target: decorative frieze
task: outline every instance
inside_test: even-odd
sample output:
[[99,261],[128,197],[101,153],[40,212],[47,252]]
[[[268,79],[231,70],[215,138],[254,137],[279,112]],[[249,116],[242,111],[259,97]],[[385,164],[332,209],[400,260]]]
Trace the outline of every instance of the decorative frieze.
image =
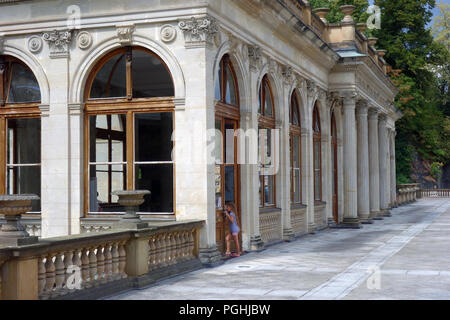
[[127,46],[132,44],[132,40],[133,34],[135,30],[135,26],[134,24],[131,24],[127,25],[117,25],[116,28],[117,32],[117,36],[119,43],[123,46]]
[[177,35],[177,30],[171,25],[170,25],[166,24],[168,25],[163,25],[160,30],[160,37],[162,42],[168,43],[172,42],[176,39]]
[[53,31],[43,33],[43,39],[48,43],[50,50],[50,58],[64,58],[69,56],[69,49],[72,39],[72,30],[59,31],[58,29]]
[[311,80],[306,80],[307,89],[308,97],[309,98],[313,98],[317,94],[318,88],[315,82]]
[[41,37],[34,35],[36,36],[31,36],[28,40],[28,47],[29,51],[35,54],[39,53],[41,50],[43,46],[43,42]]
[[208,16],[204,16],[206,17],[198,18],[193,17],[189,20],[183,20],[178,23],[178,27],[183,31],[186,43],[186,47],[190,48],[197,47],[203,47],[212,44],[216,38],[219,32],[219,27],[214,17]]
[[79,33],[77,37],[77,43],[78,47],[82,50],[86,50],[90,48],[93,42],[92,36],[89,32],[85,31],[83,31]]

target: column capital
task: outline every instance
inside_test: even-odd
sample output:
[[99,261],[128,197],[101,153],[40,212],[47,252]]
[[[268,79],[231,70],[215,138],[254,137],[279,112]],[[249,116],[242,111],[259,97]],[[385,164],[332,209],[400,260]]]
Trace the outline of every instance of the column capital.
[[372,108],[369,108],[368,112],[369,120],[378,120],[379,114],[379,112],[377,108],[370,107]]
[[367,116],[369,107],[367,100],[358,100],[357,103],[357,114],[363,116]]
[[343,101],[343,105],[344,109],[351,108],[355,109],[354,108],[356,107],[357,97],[358,97],[356,92],[354,91],[342,91],[344,92],[339,92],[339,94],[341,97]]
[[379,116],[379,123],[385,125],[386,125],[387,121],[387,117],[388,118],[386,114],[384,114],[380,113]]

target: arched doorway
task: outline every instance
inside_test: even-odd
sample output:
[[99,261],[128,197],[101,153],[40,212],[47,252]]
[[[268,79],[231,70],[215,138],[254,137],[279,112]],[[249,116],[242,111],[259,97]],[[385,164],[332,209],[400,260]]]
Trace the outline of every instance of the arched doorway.
[[223,213],[226,202],[233,202],[237,210],[236,214],[238,222],[241,227],[240,181],[240,169],[239,162],[237,158],[238,142],[238,138],[235,134],[240,127],[240,122],[239,93],[236,75],[231,61],[229,55],[224,55],[220,63],[219,71],[216,77],[215,90],[215,97],[216,101],[215,112],[216,146],[215,187],[216,199],[216,241],[218,250],[225,253],[225,239],[228,228],[227,222]]
[[[11,56],[0,55],[0,139],[2,147],[0,149],[0,194],[34,194],[41,196],[41,113],[39,107],[41,100],[41,92],[36,78],[30,68],[21,61]],[[34,200],[32,204],[30,215],[40,215],[41,207],[41,200]]]
[[338,207],[338,152],[337,137],[337,133],[336,120],[334,112],[332,112],[331,121],[331,159],[332,181],[332,208],[334,221],[339,224]]
[[156,215],[173,216],[175,212],[174,160],[172,156],[173,144],[172,137],[174,126],[174,88],[171,75],[165,63],[154,53],[144,48],[128,46],[118,49],[108,54],[99,61],[91,73],[86,84],[85,95],[85,136],[84,141],[85,153],[85,214],[89,216],[109,216],[124,212],[124,208],[119,205],[116,197],[110,193],[117,190],[132,190],[143,189],[151,191],[139,209],[142,215]]

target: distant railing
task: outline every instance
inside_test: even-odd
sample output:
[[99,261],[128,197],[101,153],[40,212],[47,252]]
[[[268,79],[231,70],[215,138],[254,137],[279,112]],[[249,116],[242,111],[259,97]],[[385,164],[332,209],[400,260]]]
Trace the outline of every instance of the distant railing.
[[420,197],[425,198],[450,198],[450,189],[424,189],[420,190]]
[[418,197],[418,191],[420,190],[419,185],[420,184],[399,184],[401,185],[397,185],[397,203],[398,205],[402,205],[410,203],[416,201]]
[[201,266],[199,258],[199,230],[203,225],[203,221],[187,221],[185,222],[164,222],[152,224],[147,228],[136,230],[116,230],[40,240],[37,244],[25,246],[0,248],[0,300],[33,299],[89,299],[119,292],[134,287],[144,286],[164,277],[193,269]]

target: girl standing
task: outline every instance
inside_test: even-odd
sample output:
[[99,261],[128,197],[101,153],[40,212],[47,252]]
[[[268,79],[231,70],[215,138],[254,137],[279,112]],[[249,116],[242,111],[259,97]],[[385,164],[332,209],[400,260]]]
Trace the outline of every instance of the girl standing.
[[[234,203],[228,201],[225,205],[225,214],[228,221],[229,227],[229,232],[230,232],[226,237],[226,256],[239,257],[241,254],[239,242],[239,235],[240,229],[238,225],[236,214],[236,209]],[[232,237],[234,240],[236,249],[236,253],[232,255],[230,251],[230,245]]]

